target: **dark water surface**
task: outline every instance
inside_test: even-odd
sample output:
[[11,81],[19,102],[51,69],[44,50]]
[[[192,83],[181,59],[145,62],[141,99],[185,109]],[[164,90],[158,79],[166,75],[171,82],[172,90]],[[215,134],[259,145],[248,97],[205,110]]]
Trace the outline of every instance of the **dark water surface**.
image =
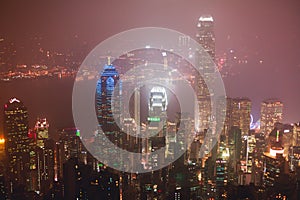
[[60,128],[69,127],[74,126],[72,114],[72,91],[73,87],[74,79],[68,78],[63,79],[50,79],[28,80],[17,80],[9,82],[0,82],[0,104],[1,108],[0,121],[0,133],[3,133],[3,120],[4,104],[7,103],[10,98],[15,97],[22,101],[27,108],[28,109],[29,117],[30,128],[33,128],[37,117],[46,117],[48,120],[50,125],[50,129],[49,131],[51,136],[56,137],[56,130]]

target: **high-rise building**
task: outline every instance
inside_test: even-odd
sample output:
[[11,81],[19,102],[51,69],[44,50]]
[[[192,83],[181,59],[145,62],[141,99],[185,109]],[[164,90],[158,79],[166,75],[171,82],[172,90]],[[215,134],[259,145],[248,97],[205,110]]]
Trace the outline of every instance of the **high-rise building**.
[[284,153],[283,151],[284,156],[287,156],[291,146],[292,146],[293,140],[293,126],[292,126],[289,124],[275,123],[274,128],[270,133],[267,139],[268,143],[268,148],[269,150],[273,143],[277,141],[277,139],[280,139],[281,144],[284,149]]
[[224,127],[224,133],[226,136],[230,136],[229,130],[233,130],[240,129],[241,135],[239,136],[245,139],[241,140],[242,143],[239,149],[236,149],[240,151],[240,155],[241,157],[237,159],[247,159],[248,154],[247,147],[247,139],[249,134],[250,128],[250,123],[251,101],[247,98],[227,98],[227,109]]
[[[95,105],[99,128],[100,134],[104,133],[106,138],[108,138],[111,142],[120,147],[124,149],[124,144],[126,137],[120,129],[118,125],[121,119],[120,113],[121,105],[121,100],[120,100],[122,89],[121,90],[122,85],[119,79],[119,74],[114,65],[108,63],[108,65],[105,65],[102,72],[100,73],[100,77],[97,82],[95,99],[96,105]],[[103,142],[104,141],[96,140],[96,142],[101,142],[104,146]],[[119,165],[121,163],[115,163],[115,165]],[[114,151],[112,148],[108,151]]]
[[34,190],[40,192],[38,193],[44,194],[49,190],[53,183],[54,179],[54,157],[55,143],[52,139],[48,139],[43,142],[45,147],[41,148],[37,145],[33,152],[32,150],[30,156],[31,156],[31,160],[34,160],[34,165],[31,165],[31,183],[33,187]]
[[291,170],[295,171],[295,169],[300,167],[300,146],[294,146],[290,148],[289,157],[290,164]]
[[278,152],[275,156],[270,154],[271,153],[265,153],[264,168],[264,174],[263,181],[263,185],[268,188],[274,186],[275,182],[278,181],[280,174],[287,173],[288,168],[286,166],[285,168],[287,162],[280,151],[278,151]]
[[283,140],[283,131],[279,129],[277,129],[277,127],[271,131],[268,137],[269,139],[269,145],[270,147],[267,152],[264,153],[265,158],[264,167],[264,172],[263,183],[266,187],[270,187],[274,186],[275,182],[278,181],[280,175],[284,173],[288,174],[289,170],[287,166],[287,161],[285,158],[284,151],[284,147],[282,146]]
[[49,123],[48,123],[46,118],[38,118],[34,128],[34,130],[36,134],[37,140],[36,142],[38,147],[43,148],[44,148],[45,144],[45,142],[48,138],[48,135]]
[[281,101],[277,100],[273,100],[269,99],[271,100],[266,100],[262,102],[261,107],[261,112],[260,129],[262,133],[266,136],[268,136],[274,127],[274,126],[276,122],[280,122],[282,121],[283,111],[283,104]]
[[216,184],[217,194],[218,198],[216,199],[225,199],[221,197],[227,197],[225,196],[226,194],[225,187],[226,187],[228,179],[228,171],[227,173],[228,165],[227,160],[222,158],[218,158],[216,161]]
[[242,142],[241,131],[239,127],[234,127],[234,126],[229,130],[228,139],[229,156],[228,171],[228,177],[229,181],[233,183],[237,183],[237,175],[240,169],[239,170],[238,165],[241,159],[241,152]]
[[250,135],[252,136],[247,136],[246,141],[246,151],[247,149],[246,154],[246,172],[248,173],[252,173],[252,167],[254,159],[255,154],[256,140],[254,135]]
[[[229,182],[232,184],[236,184],[239,182],[238,175],[241,170],[241,164],[243,163],[244,172],[247,172],[247,166],[249,166],[249,172],[251,172],[251,167],[253,152],[254,145],[252,144],[254,139],[249,136],[250,127],[250,123],[251,101],[247,98],[226,98],[226,112],[224,124],[220,139],[216,146],[219,148],[214,148],[217,152],[214,154],[219,155],[217,161],[213,155],[212,159],[219,162],[217,162],[219,165],[215,165],[215,170],[216,178],[220,179],[217,174],[218,170],[220,171],[220,167],[220,163],[226,163],[226,177],[225,182]],[[219,183],[217,195],[226,195],[226,193],[222,192],[222,188]]]
[[[215,59],[215,44],[214,25],[214,21],[212,16],[208,15],[204,15],[199,18],[197,26],[198,32],[196,36],[198,42],[202,47],[204,49],[198,49],[196,53],[196,61],[199,66],[203,71],[203,74],[199,74],[196,80],[196,88],[197,94],[195,118],[195,126],[196,130],[202,132],[209,128],[209,123],[213,117],[211,115],[211,97],[204,78],[208,78],[208,74],[214,72],[214,68],[212,67],[212,63]],[[208,53],[209,57],[205,55]],[[212,79],[207,81],[213,81]],[[207,77],[202,77],[206,75]]]
[[251,107],[251,101],[247,98],[227,98],[226,101],[226,114],[223,131],[224,133],[222,134],[228,135],[229,130],[233,127],[237,127],[241,129],[241,136],[247,136],[249,133],[250,129],[251,115],[250,117]]
[[50,188],[54,180],[54,156],[55,144],[53,140],[48,138],[48,129],[49,125],[46,118],[42,119],[38,118],[36,123],[34,129],[29,130],[28,135],[29,142],[28,146],[29,150],[29,160],[30,176],[29,180],[28,189],[37,193],[41,195],[45,194]]
[[77,158],[80,162],[85,163],[87,163],[87,152],[81,140],[80,135],[80,130],[79,130],[75,128],[65,128],[58,131],[59,139],[60,140],[56,143],[55,158],[55,179],[61,179],[63,176],[63,164],[68,160],[72,158]]
[[113,96],[114,91],[117,83],[120,84],[119,79],[119,74],[116,69],[114,65],[110,64],[109,65],[105,65],[103,70],[100,75],[100,78],[97,83],[96,94],[96,105],[98,118],[99,126],[100,126],[105,130],[109,130],[111,131],[115,129],[116,124],[114,118],[117,116],[113,116],[112,111],[112,106],[113,106],[112,102],[114,101]]
[[210,55],[213,60],[215,60],[215,43],[214,24],[214,20],[212,16],[210,15],[203,15],[199,17],[198,24],[197,23],[198,32],[196,36],[199,43],[200,44],[201,44],[205,51]]
[[300,122],[296,123],[293,125],[293,136],[292,145],[295,146],[300,146]]
[[235,126],[240,128],[241,130],[242,137],[248,135],[250,130],[250,124],[251,118],[250,120],[251,105],[251,101],[247,98],[236,98],[228,100],[229,102],[230,100],[230,109],[229,111],[231,115],[231,126]]
[[[166,90],[164,87],[156,86],[151,89],[149,98],[148,103],[149,109],[148,118],[147,118],[149,123],[147,127],[148,129],[148,133],[149,133],[156,136],[150,138],[147,142],[151,147],[151,151],[157,150],[165,146],[166,138],[166,128],[167,122],[166,124],[167,116],[167,108],[168,102]],[[151,167],[155,168],[160,165],[163,161],[165,155],[157,154],[153,152],[152,157],[151,159],[150,157]]]
[[[94,141],[94,146],[97,150],[98,153],[108,151],[115,151],[115,148],[108,144],[106,139],[108,139],[115,145],[121,148],[126,148],[127,135],[121,131],[121,127],[118,126],[118,123],[122,122],[121,115],[121,107],[122,87],[122,83],[119,79],[119,73],[116,68],[115,65],[111,64],[109,59],[108,63],[104,67],[97,82],[96,89],[95,99],[96,105],[95,105],[99,128]],[[113,161],[112,165],[116,166],[120,166],[125,161]],[[121,160],[129,158],[123,158],[123,154],[120,154],[120,158]],[[105,160],[110,158],[106,158]]]
[[6,200],[7,198],[7,187],[5,173],[6,175],[6,170],[7,170],[5,166],[6,166],[6,162],[5,161],[6,157],[5,150],[5,140],[1,135],[0,140],[0,200]]
[[15,188],[21,184],[25,188],[29,186],[30,158],[29,152],[30,152],[29,146],[28,129],[29,125],[28,118],[28,113],[27,109],[24,105],[20,100],[16,98],[11,98],[4,106],[4,123],[5,147],[7,158],[7,164],[9,181],[10,185],[9,192],[13,193]]

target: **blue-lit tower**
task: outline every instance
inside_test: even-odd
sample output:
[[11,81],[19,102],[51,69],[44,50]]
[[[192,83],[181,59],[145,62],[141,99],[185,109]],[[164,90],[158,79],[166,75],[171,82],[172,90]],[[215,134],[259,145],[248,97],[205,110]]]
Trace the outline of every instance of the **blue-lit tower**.
[[[116,120],[120,120],[120,116],[113,116],[112,109],[112,105],[114,105],[114,110],[117,115],[119,115],[120,111],[120,99],[119,99],[121,92],[121,87],[119,79],[119,74],[116,69],[115,66],[109,63],[110,64],[105,65],[102,72],[100,73],[100,77],[97,83],[96,92],[96,108],[98,121],[99,125],[108,137],[109,134],[114,135],[117,128]],[[114,91],[115,93],[117,95],[114,95]],[[116,85],[119,84],[119,87]]]

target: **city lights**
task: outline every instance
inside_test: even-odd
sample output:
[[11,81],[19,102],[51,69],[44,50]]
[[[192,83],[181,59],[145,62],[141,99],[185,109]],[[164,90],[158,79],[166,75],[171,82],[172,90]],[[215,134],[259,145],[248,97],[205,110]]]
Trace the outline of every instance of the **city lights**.
[[0,1],[0,59],[0,199],[17,200],[21,199],[74,200],[102,199],[109,200],[165,200],[288,199],[292,200],[300,198],[300,95],[299,91],[300,17],[298,2],[279,1],[275,3],[260,1],[217,1],[213,2],[193,1],[128,1],[64,2],[47,1],[39,2]]

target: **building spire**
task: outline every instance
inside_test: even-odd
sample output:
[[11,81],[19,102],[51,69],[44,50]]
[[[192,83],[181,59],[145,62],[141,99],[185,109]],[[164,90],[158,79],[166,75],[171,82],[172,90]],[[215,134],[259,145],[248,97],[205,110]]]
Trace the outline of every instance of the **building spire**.
[[107,65],[111,65],[111,56],[108,56],[107,59]]

